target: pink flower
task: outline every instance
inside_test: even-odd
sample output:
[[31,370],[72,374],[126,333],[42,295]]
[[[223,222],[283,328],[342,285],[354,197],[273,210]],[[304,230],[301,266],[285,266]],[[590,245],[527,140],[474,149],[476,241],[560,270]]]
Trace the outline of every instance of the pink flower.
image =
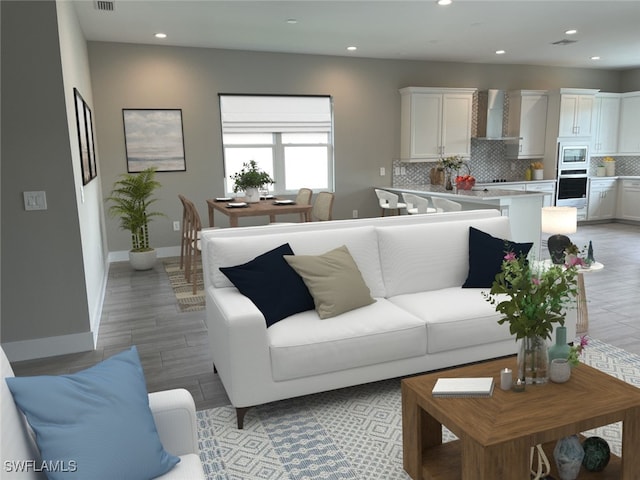
[[504,257],[504,260],[508,261],[512,261],[516,260],[516,256],[514,252],[513,251],[509,251]]
[[540,285],[540,279],[536,277],[532,277],[532,279],[531,280],[534,285]]
[[582,266],[582,267],[586,266],[584,260],[581,258],[575,255],[568,255],[566,258],[565,262],[565,266],[567,267]]
[[588,339],[587,335],[584,335],[580,337],[580,347],[582,347],[582,348],[588,345]]

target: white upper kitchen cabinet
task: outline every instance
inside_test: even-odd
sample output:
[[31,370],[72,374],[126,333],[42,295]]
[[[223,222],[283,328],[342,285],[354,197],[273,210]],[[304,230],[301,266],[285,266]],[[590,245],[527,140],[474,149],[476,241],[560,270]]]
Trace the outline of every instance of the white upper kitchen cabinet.
[[630,92],[621,95],[619,132],[618,143],[618,154],[640,154],[640,92]]
[[546,91],[508,91],[508,114],[507,137],[520,137],[519,142],[507,144],[507,155],[511,158],[520,158],[524,159],[543,158],[545,150],[546,127],[548,104],[548,99]]
[[[590,93],[561,93],[560,104],[559,137],[589,137],[592,133],[592,113],[596,90]],[[562,92],[568,89],[561,89]]]
[[470,154],[473,98],[475,89],[413,87],[407,87],[400,90],[401,96],[401,160],[408,161],[426,161],[448,156],[458,155],[469,158]]
[[621,95],[614,93],[598,93],[595,97],[593,109],[591,155],[599,156],[612,154],[613,155],[617,153],[618,145],[618,132],[620,112]]

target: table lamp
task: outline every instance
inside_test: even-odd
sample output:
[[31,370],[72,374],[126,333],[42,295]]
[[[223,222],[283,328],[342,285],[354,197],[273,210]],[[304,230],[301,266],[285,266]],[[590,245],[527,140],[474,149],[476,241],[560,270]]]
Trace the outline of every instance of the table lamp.
[[557,206],[553,207],[543,207],[541,217],[541,229],[543,233],[551,234],[548,240],[548,246],[552,262],[555,264],[563,264],[565,259],[565,249],[571,245],[571,240],[565,235],[577,232],[577,209],[574,207],[566,207]]

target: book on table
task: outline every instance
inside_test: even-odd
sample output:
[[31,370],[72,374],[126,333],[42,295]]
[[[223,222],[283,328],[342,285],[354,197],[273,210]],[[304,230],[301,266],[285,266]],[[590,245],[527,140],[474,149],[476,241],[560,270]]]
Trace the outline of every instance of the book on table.
[[471,378],[438,378],[432,392],[433,397],[448,397],[452,398],[459,397],[491,397],[494,389],[494,379],[491,377],[473,377]]

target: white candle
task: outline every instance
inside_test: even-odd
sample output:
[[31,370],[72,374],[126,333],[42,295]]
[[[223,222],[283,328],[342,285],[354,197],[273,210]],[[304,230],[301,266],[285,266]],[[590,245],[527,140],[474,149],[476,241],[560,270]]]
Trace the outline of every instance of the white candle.
[[510,390],[512,386],[512,370],[508,368],[504,368],[500,373],[500,386],[502,390]]

